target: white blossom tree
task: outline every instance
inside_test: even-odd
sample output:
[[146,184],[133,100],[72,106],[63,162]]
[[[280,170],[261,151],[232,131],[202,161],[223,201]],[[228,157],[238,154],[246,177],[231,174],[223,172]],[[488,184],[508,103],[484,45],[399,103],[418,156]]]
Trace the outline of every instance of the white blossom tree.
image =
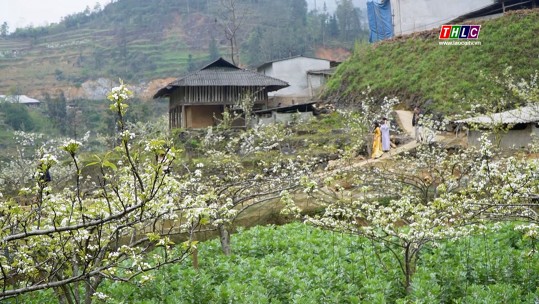
[[207,213],[201,224],[206,224],[210,227],[202,229],[218,229],[223,253],[227,255],[231,253],[230,231],[237,217],[250,208],[271,201],[279,201],[285,192],[299,188],[302,177],[311,173],[318,163],[318,159],[300,155],[285,155],[282,150],[286,138],[290,135],[290,131],[278,124],[264,127],[258,126],[248,130],[236,132],[229,130],[222,131],[210,129],[203,140],[201,160],[194,163],[185,173],[191,178],[184,183],[182,193],[190,199],[201,202],[205,205]]
[[[1,283],[0,299],[6,299],[25,293],[46,289],[54,289],[60,303],[90,303],[95,299],[106,299],[107,295],[97,292],[98,285],[105,279],[125,281],[136,278],[142,282],[152,277],[144,273],[164,265],[184,259],[191,251],[194,245],[189,236],[204,209],[178,195],[182,181],[171,176],[168,169],[172,166],[177,152],[165,139],[137,140],[136,134],[126,128],[124,118],[131,92],[122,84],[112,90],[108,97],[111,102],[110,108],[118,116],[119,143],[115,150],[91,163],[80,161],[78,154],[82,143],[71,140],[62,145],[63,150],[71,160],[72,180],[66,187],[54,189],[46,177],[47,171],[64,164],[59,157],[49,154],[44,154],[37,166],[33,187],[20,190],[21,196],[13,197],[0,195],[0,279]],[[186,242],[181,246],[175,246],[172,237],[182,233],[186,234]],[[93,168],[97,168],[98,174],[86,175]],[[31,201],[30,206],[23,206],[20,200]]]
[[[516,121],[539,115],[539,71],[536,71],[526,79],[522,78],[518,79],[512,74],[512,67],[508,66],[504,71],[501,76],[491,77],[492,76],[482,74],[482,76],[492,82],[497,84],[499,88],[504,89],[504,93],[500,97],[500,92],[486,92],[479,100],[469,101],[463,98],[462,103],[471,104],[471,109],[461,114],[455,115],[455,119],[474,117],[479,115],[484,116],[483,122],[475,121],[466,121],[466,127],[472,129],[479,129],[485,132],[489,132],[496,146],[500,146],[503,137],[507,135],[509,130],[516,126],[514,123],[506,123],[513,118],[517,118]],[[504,111],[505,120],[500,119],[496,114]],[[505,112],[512,109],[514,111]]]
[[[22,188],[27,186],[33,182],[33,173],[36,169],[39,160],[46,154],[57,154],[62,151],[61,145],[69,139],[63,138],[46,138],[45,134],[20,131],[14,132],[15,146],[12,153],[6,155],[9,159],[4,161],[0,161],[0,186],[4,194],[16,194]],[[66,183],[68,172],[72,172],[71,166],[55,166],[51,173],[54,177],[51,184],[54,188]],[[88,131],[80,140],[83,144],[88,141],[90,134]]]
[[[516,228],[525,231],[528,237],[535,238],[539,235],[537,211],[539,195],[539,160],[529,157],[525,154],[508,156],[494,147],[485,137],[480,149],[449,148],[437,145],[421,145],[415,151],[372,165],[343,168],[304,181],[304,191],[313,197],[325,207],[324,212],[317,216],[303,218],[308,223],[328,229],[361,235],[373,241],[373,245],[380,250],[391,251],[403,276],[402,284],[405,290],[409,291],[422,248],[427,244],[435,244],[440,240],[460,237],[486,229],[496,229],[496,222],[518,220],[527,223]],[[386,265],[380,260],[383,266],[390,269],[393,265]]]
[[526,153],[506,155],[507,151],[498,151],[485,135],[482,139],[480,151],[481,158],[476,161],[474,172],[467,181],[467,186],[465,190],[454,194],[452,199],[467,207],[472,212],[484,218],[495,221],[520,220],[534,224],[539,223],[539,217],[536,210],[539,205],[539,160],[534,157],[528,157]]
[[[469,191],[470,179],[476,175],[479,169],[478,160],[482,157],[476,150],[451,152],[441,147],[424,145],[418,147],[416,151],[372,166],[351,167],[339,170],[320,179],[305,180],[305,191],[325,207],[321,215],[304,217],[306,222],[323,228],[361,235],[373,241],[374,248],[391,251],[403,276],[402,285],[405,290],[409,290],[422,248],[429,243],[434,243],[439,240],[458,237],[469,234],[482,225],[483,218],[475,213],[475,208],[464,204],[455,197]],[[391,268],[396,265],[387,265],[380,259],[384,268]]]

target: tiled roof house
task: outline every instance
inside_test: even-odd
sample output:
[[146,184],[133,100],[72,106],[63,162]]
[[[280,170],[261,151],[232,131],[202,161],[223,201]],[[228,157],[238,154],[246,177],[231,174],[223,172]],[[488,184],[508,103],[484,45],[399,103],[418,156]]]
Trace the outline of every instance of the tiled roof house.
[[266,106],[269,92],[275,91],[290,86],[287,82],[252,71],[242,69],[221,58],[197,71],[177,79],[166,86],[157,91],[153,98],[169,97],[169,128],[203,128],[217,124],[215,118],[219,119],[227,107],[231,108],[246,96],[255,98],[254,110],[261,109]]

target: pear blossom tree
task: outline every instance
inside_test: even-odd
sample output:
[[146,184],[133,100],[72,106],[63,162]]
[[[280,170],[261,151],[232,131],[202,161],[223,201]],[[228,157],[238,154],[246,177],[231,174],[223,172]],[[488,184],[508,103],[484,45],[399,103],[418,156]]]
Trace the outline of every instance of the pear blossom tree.
[[535,225],[539,222],[539,216],[536,211],[539,204],[539,160],[534,157],[526,157],[526,154],[517,154],[505,157],[502,152],[495,149],[493,143],[484,135],[480,149],[481,157],[477,162],[474,175],[467,181],[468,185],[466,189],[455,194],[452,199],[466,206],[472,212],[493,221],[519,220]]
[[399,99],[396,97],[391,98],[385,97],[380,100],[372,96],[372,91],[369,86],[366,91],[362,91],[360,96],[353,106],[357,107],[356,111],[360,113],[357,117],[355,121],[357,123],[368,128],[372,126],[373,122],[379,120],[383,117],[389,117],[395,105],[399,104]]
[[525,107],[528,113],[517,111],[514,112],[515,118],[522,118],[523,115],[539,115],[539,72],[537,70],[526,79],[522,78],[518,79],[512,74],[512,67],[508,66],[504,71],[501,76],[492,77],[482,74],[481,75],[490,81],[496,83],[500,88],[504,88],[506,93],[499,97],[496,95],[499,93],[486,92],[484,96],[478,100],[471,101],[463,100],[463,102],[471,104],[471,109],[463,114],[457,115],[454,118],[465,118],[477,116],[479,112],[488,118],[488,123],[467,122],[467,126],[473,129],[488,129],[497,147],[501,144],[502,138],[515,124],[508,124],[495,118],[493,115],[500,112]]
[[[538,204],[538,161],[536,157],[528,157],[521,153],[514,153],[510,156],[506,156],[497,148],[501,139],[499,134],[508,130],[512,125],[492,124],[491,130],[493,134],[494,144],[489,138],[488,132],[481,138],[481,157],[474,180],[470,178],[468,191],[462,193],[457,199],[465,202],[476,209],[475,213],[479,213],[494,220],[523,220],[530,223],[533,228],[537,220],[536,208]],[[504,72],[502,77],[496,77],[492,80],[504,87],[520,100],[524,106],[528,106],[527,110],[532,112],[527,115],[539,115],[539,72],[535,71],[528,79],[516,79],[511,73],[512,68],[508,67]],[[527,146],[528,152],[537,153],[538,147],[536,138]],[[490,107],[495,107],[488,101],[482,100],[476,105],[484,110]],[[504,100],[500,103],[506,106],[509,104]]]
[[[474,212],[475,209],[462,204],[462,200],[455,200],[456,195],[466,193],[470,186],[469,181],[479,170],[478,159],[482,158],[479,152],[471,150],[451,153],[446,149],[436,146],[420,145],[414,153],[407,153],[388,162],[337,170],[318,178],[304,180],[304,192],[310,195],[324,206],[324,212],[316,216],[306,216],[304,219],[307,223],[327,229],[360,235],[372,240],[374,248],[391,252],[402,274],[402,285],[405,291],[409,291],[421,251],[428,243],[435,244],[438,240],[455,238],[467,235],[480,228],[484,220]],[[385,270],[395,267],[380,260]]]
[[[136,134],[127,128],[124,118],[128,105],[127,101],[133,94],[122,84],[110,92],[108,98],[111,102],[110,109],[117,115],[119,136],[115,150],[89,163],[78,158],[82,142],[70,140],[61,145],[65,156],[44,153],[37,165],[33,186],[21,189],[19,196],[0,196],[0,278],[1,284],[0,299],[5,300],[25,293],[47,289],[53,289],[60,303],[90,303],[94,300],[106,300],[107,295],[98,292],[98,287],[104,279],[124,281],[135,280],[141,283],[152,278],[147,272],[169,263],[173,263],[186,258],[196,245],[189,238],[206,207],[177,195],[181,191],[182,180],[172,177],[169,170],[176,158],[176,151],[166,139],[156,138],[149,140],[142,138],[138,139]],[[64,165],[66,156],[70,161],[68,167],[72,169],[71,182],[65,187],[53,188],[46,177],[48,171]],[[183,233],[185,241],[181,246],[174,246],[173,237]],[[25,207],[21,201],[32,203]]]
[[184,183],[182,193],[193,200],[204,202],[207,213],[201,224],[206,224],[206,229],[216,229],[219,234],[223,254],[228,255],[232,252],[230,234],[232,226],[239,215],[251,208],[264,203],[274,201],[278,202],[287,192],[291,192],[300,186],[301,179],[312,172],[320,160],[316,158],[299,155],[284,155],[281,150],[291,131],[279,125],[259,126],[241,132],[209,130],[204,139],[202,147],[203,152],[202,157],[203,161],[195,161],[190,168],[186,168],[186,175],[190,176],[190,180]]
[[512,109],[517,107],[535,104],[539,102],[539,70],[531,74],[527,79],[523,78],[518,79],[513,74],[513,67],[507,66],[500,76],[493,76],[480,72],[480,76],[491,82],[495,83],[504,92],[493,92],[485,91],[485,93],[481,98],[474,100],[469,100],[456,94],[454,98],[459,99],[460,97],[462,103],[470,105],[470,110],[456,116],[456,118],[464,118],[478,115],[479,112],[487,115]]
[[503,80],[497,79],[497,82],[500,83],[509,89],[512,93],[512,94],[528,104],[531,103],[539,103],[539,71],[536,70],[533,74],[531,74],[528,80],[523,78],[517,80],[511,73],[513,67],[507,67],[503,74]]
[[4,193],[11,193],[16,192],[21,188],[25,186],[32,181],[32,174],[28,173],[35,171],[35,162],[37,151],[32,147],[39,146],[43,139],[43,134],[31,133],[16,130],[14,138],[16,143],[15,152],[11,155],[10,160],[0,161],[0,185]]
[[[438,241],[457,238],[488,229],[496,229],[496,223],[502,221],[524,221],[517,229],[525,232],[530,239],[535,239],[539,235],[537,214],[539,186],[539,160],[521,155],[508,156],[500,151],[485,137],[479,149],[448,148],[437,144],[420,146],[415,150],[386,161],[363,166],[352,166],[314,176],[304,180],[304,191],[324,206],[324,212],[316,216],[307,216],[303,219],[308,223],[328,229],[361,235],[371,240],[376,249],[391,252],[402,274],[403,289],[409,292],[421,250],[428,244],[436,245]],[[379,260],[386,270],[393,268],[384,261]]]
[[[235,120],[240,119],[244,119],[244,125],[247,129],[251,128],[253,116],[253,107],[257,99],[256,95],[257,91],[253,92],[247,92],[241,95],[243,96],[237,100],[232,109],[228,107],[225,108],[220,118],[214,115],[214,120],[218,122],[217,130],[227,130],[231,128]],[[234,110],[236,109],[242,110],[241,112]]]
[[[346,109],[340,110],[341,114],[346,118],[349,130],[351,130],[353,138],[355,138],[357,142],[356,148],[363,144],[366,144],[367,150],[367,154],[371,155],[372,139],[372,127],[375,121],[380,121],[383,117],[390,118],[395,105],[399,104],[399,99],[396,97],[391,98],[385,97],[381,100],[372,96],[372,91],[369,86],[366,91],[362,91],[358,99],[351,104]],[[367,140],[363,140],[365,136],[367,136]]]
[[[303,219],[308,223],[328,229],[361,235],[370,239],[376,248],[391,251],[402,273],[402,284],[404,289],[409,291],[422,248],[428,244],[435,244],[440,240],[461,237],[485,228],[484,224],[493,220],[522,219],[530,222],[534,204],[529,201],[537,191],[536,182],[536,165],[521,158],[506,158],[496,152],[494,147],[486,142],[481,149],[449,149],[437,144],[421,145],[415,150],[393,158],[387,161],[359,166],[353,165],[341,167],[303,179],[304,191],[324,207],[324,213],[313,217],[307,216]],[[361,108],[367,115],[354,117],[359,125],[369,124],[380,109],[372,110],[374,103],[368,100],[360,104]],[[286,212],[297,212],[298,210],[289,197]],[[508,175],[507,170],[516,174],[512,177]]]
[[[33,182],[34,177],[32,173],[36,170],[36,167],[40,158],[47,154],[57,154],[61,152],[61,145],[68,139],[64,138],[46,138],[45,134],[20,131],[14,132],[15,147],[14,152],[6,155],[9,159],[4,161],[0,161],[0,186],[3,190],[5,194],[13,194],[18,192],[18,190]],[[66,182],[68,174],[72,169],[70,166],[58,167],[57,165],[51,173],[54,177],[51,184],[55,187]],[[87,132],[81,139],[81,143],[86,143],[91,133]]]

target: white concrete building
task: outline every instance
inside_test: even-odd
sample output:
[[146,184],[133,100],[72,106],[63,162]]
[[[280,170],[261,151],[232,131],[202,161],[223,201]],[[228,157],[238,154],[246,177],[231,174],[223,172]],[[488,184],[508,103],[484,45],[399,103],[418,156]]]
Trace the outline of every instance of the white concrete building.
[[409,34],[415,32],[437,28],[452,21],[457,18],[468,13],[479,10],[494,4],[497,0],[476,0],[472,1],[466,0],[456,0],[452,1],[436,0],[391,0],[391,6],[393,18],[394,32],[395,36]]
[[484,115],[456,121],[454,123],[468,126],[468,144],[474,146],[479,147],[481,144],[480,138],[487,132],[490,141],[499,146],[505,148],[521,148],[526,147],[535,139],[539,138],[539,105],[535,105],[527,106],[508,111],[488,115]]
[[486,16],[490,18],[501,15],[506,11],[534,7],[539,5],[539,0],[455,0],[451,1],[439,0],[374,0],[377,1],[391,1],[392,21],[395,36],[409,34],[415,32],[438,28],[442,25],[447,24],[459,24],[456,20],[477,19]]
[[283,104],[297,104],[308,100],[312,98],[317,90],[324,83],[318,80],[314,81],[309,76],[310,71],[329,70],[336,63],[329,60],[311,57],[299,56],[289,58],[267,62],[257,68],[258,72],[271,77],[283,80],[289,83],[289,87],[270,93],[270,95]]

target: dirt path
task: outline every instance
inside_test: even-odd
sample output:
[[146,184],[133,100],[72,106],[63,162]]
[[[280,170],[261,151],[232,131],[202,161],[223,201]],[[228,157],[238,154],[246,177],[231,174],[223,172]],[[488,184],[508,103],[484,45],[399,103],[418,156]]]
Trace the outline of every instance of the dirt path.
[[408,135],[413,137],[415,131],[413,126],[412,125],[412,121],[413,113],[410,111],[400,110],[396,110],[395,113],[397,114],[398,122],[399,125]]
[[[410,137],[415,138],[415,129],[412,125],[413,112],[409,111],[399,110],[394,111],[397,115],[398,123],[402,130],[404,130]],[[434,142],[444,142],[450,140],[447,136],[440,133],[425,129],[424,131],[429,132],[434,135]]]
[[[360,167],[371,164],[393,157],[406,151],[410,151],[418,146],[418,144],[415,140],[411,140],[411,141],[407,143],[391,149],[389,152],[385,152],[382,156],[376,159],[372,159],[370,158],[363,160],[351,163],[344,163],[341,161],[330,162],[329,166],[329,170],[333,171],[336,170],[341,170],[337,168],[341,168],[343,170]],[[414,133],[415,131],[412,125],[412,119],[413,113],[410,111],[398,110],[394,112],[396,112],[397,116],[397,122],[401,129],[405,131],[408,136],[414,139]]]

